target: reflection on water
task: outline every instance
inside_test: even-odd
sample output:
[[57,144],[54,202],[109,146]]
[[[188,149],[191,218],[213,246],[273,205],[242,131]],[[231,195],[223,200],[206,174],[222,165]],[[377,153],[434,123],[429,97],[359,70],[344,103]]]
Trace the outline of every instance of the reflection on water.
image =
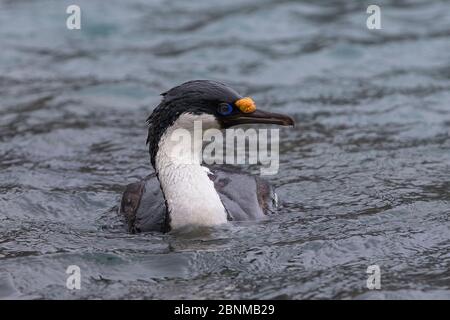
[[[450,214],[450,107],[450,30],[449,3],[420,1],[381,2],[383,30],[368,30],[365,26],[367,4],[356,1],[311,2],[287,1],[153,1],[78,1],[82,9],[82,31],[65,30],[65,9],[71,2],[55,1],[0,1],[0,46],[0,286],[0,298],[14,298],[388,298],[449,298]],[[259,223],[244,223],[182,234],[125,234],[113,212],[125,185],[146,175],[151,171],[145,143],[145,119],[159,100],[159,93],[188,79],[222,80],[254,98],[260,106],[294,115],[299,126],[281,131],[280,173],[270,178],[284,202],[281,213]],[[73,293],[65,288],[67,265],[78,264],[82,273],[82,290]],[[366,290],[367,266],[378,263],[382,276],[382,289],[376,292]]]

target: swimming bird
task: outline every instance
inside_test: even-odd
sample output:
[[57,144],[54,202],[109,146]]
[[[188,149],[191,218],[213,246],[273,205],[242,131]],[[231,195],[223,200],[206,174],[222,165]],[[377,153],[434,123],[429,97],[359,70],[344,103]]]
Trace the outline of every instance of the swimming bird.
[[194,80],[182,84],[162,93],[162,100],[147,119],[148,127],[147,143],[149,148],[150,160],[155,172],[140,181],[128,185],[122,197],[119,211],[125,218],[129,232],[161,231],[166,232],[191,225],[198,226],[212,226],[222,224],[228,221],[257,220],[272,212],[277,207],[277,197],[271,185],[262,178],[225,167],[207,167],[200,158],[202,143],[190,145],[181,152],[175,152],[175,148],[179,147],[172,137],[178,128],[193,134],[195,121],[201,121],[203,131],[209,128],[224,129],[243,124],[274,124],[286,126],[294,126],[294,120],[286,115],[258,110],[252,98],[242,96],[229,86],[219,82],[208,80]]

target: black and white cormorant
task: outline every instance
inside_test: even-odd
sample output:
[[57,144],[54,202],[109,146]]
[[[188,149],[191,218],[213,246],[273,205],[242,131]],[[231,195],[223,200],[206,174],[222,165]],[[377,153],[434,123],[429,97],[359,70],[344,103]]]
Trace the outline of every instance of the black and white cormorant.
[[[120,213],[124,215],[130,232],[158,231],[165,232],[190,225],[211,226],[225,223],[229,220],[258,220],[274,210],[277,204],[276,195],[269,183],[259,177],[233,170],[222,168],[206,167],[201,160],[201,150],[194,149],[203,147],[201,143],[193,148],[189,146],[181,154],[173,152],[176,144],[170,136],[174,131],[181,128],[193,132],[195,120],[201,120],[203,130],[211,128],[223,129],[242,124],[258,124],[262,123],[294,126],[293,118],[281,114],[257,110],[252,98],[243,97],[227,85],[215,81],[205,80],[194,80],[177,86],[162,94],[162,100],[147,120],[149,126],[147,142],[152,165],[156,171],[142,180],[127,186],[120,205]],[[185,161],[188,157],[195,161]]]

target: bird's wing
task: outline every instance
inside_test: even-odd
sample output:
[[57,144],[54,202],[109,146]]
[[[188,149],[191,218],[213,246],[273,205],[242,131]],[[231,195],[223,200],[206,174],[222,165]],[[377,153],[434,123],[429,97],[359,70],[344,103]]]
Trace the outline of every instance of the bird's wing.
[[157,231],[164,232],[168,228],[166,219],[167,215],[166,203],[162,192],[160,188],[160,184],[155,174],[151,174],[139,182],[133,183],[127,186],[122,198],[120,209],[120,213],[125,217],[128,227],[128,231],[133,233],[147,231]]
[[[244,173],[233,167],[222,167],[220,168],[210,167],[208,175],[213,182],[215,188],[218,193],[227,212],[229,220],[239,221],[252,220],[257,220],[274,211],[276,207],[276,195],[273,189],[269,183],[261,178]],[[168,230],[167,207],[157,176],[153,173],[142,180],[131,184],[127,186],[122,198],[120,209],[120,213],[124,216],[128,227],[128,231],[133,233],[140,232],[155,231],[164,232]]]
[[222,167],[220,168],[210,167],[210,177],[228,213],[230,220],[242,221],[245,220],[255,220],[261,218],[275,210],[276,206],[276,195],[271,185],[266,181],[258,177],[244,173],[233,167]]

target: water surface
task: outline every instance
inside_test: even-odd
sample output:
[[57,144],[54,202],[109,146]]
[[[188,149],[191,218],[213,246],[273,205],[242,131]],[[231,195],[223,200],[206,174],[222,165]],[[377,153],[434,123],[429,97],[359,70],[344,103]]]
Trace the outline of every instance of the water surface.
[[[381,1],[382,30],[367,30],[365,1],[139,1],[77,1],[82,10],[82,30],[68,31],[65,26],[67,1],[0,1],[0,298],[44,299],[115,298],[126,299],[159,298],[293,299],[450,298],[450,54],[450,3],[446,1]],[[297,120],[296,128],[280,130],[280,174],[267,178],[276,186],[283,205],[279,213],[260,223],[236,223],[210,230],[199,230],[184,234],[126,234],[114,213],[125,185],[151,173],[146,146],[146,118],[159,101],[159,93],[190,79],[213,79],[223,81],[255,99],[260,107],[290,114]],[[82,290],[72,292],[65,288],[67,266],[75,264],[82,269]],[[366,288],[367,266],[379,264],[382,276],[382,290],[371,291]],[[257,166],[246,169],[257,174]]]

